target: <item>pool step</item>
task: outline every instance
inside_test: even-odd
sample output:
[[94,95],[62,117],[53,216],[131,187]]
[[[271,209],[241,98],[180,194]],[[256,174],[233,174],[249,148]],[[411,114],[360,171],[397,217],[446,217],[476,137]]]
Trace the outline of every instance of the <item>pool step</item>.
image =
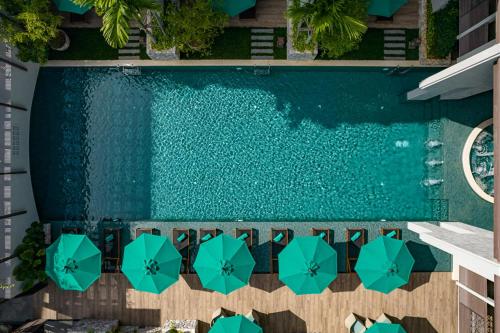
[[406,31],[402,29],[384,29],[384,60],[406,60]]
[[251,59],[258,60],[269,60],[274,59],[274,28],[252,28],[251,31]]

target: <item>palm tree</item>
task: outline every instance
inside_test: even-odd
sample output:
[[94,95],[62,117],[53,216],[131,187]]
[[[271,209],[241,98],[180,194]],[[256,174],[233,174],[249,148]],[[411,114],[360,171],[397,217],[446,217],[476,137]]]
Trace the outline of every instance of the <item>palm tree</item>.
[[361,18],[366,15],[367,3],[363,0],[354,1],[352,0],[314,0],[310,1],[298,0],[294,0],[287,12],[287,16],[292,22],[296,29],[308,31],[308,42],[317,43],[322,36],[337,36],[343,39],[354,41],[359,40],[367,29],[366,25]]
[[129,39],[128,31],[130,26],[130,22],[134,20],[139,24],[142,30],[149,34],[149,31],[144,23],[144,12],[147,10],[158,10],[160,5],[154,0],[73,0],[73,2],[81,6],[94,6],[97,14],[103,18],[103,25],[101,30],[105,39],[109,45],[115,48],[120,48],[125,46]]

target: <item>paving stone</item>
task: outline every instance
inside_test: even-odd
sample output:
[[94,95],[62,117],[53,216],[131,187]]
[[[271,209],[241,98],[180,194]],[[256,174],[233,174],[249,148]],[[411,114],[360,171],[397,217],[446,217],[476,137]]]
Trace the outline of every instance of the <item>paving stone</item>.
[[129,41],[138,41],[140,40],[140,36],[136,35],[132,36],[129,36]]
[[405,50],[384,50],[384,56],[387,55],[400,55],[404,56],[405,54]]
[[251,59],[256,60],[271,60],[275,58],[273,56],[257,55],[253,55],[252,54]]
[[397,48],[404,49],[406,48],[406,44],[404,43],[384,43],[384,48]]
[[258,40],[265,41],[274,40],[274,36],[272,35],[252,35],[251,38],[251,40]]
[[141,45],[140,44],[139,42],[131,42],[129,41],[125,46],[125,48],[137,48]]
[[270,28],[255,28],[251,29],[251,31],[252,35],[254,33],[265,33],[272,34],[274,33],[274,29]]
[[273,42],[252,42],[251,45],[253,47],[268,47],[273,48]]
[[384,29],[384,34],[387,35],[405,35],[405,30],[393,29],[386,29],[385,31]]
[[406,58],[405,57],[395,56],[384,56],[384,60],[406,60]]
[[251,54],[273,54],[273,49],[251,49]]
[[390,42],[405,41],[406,39],[406,37],[402,36],[386,36],[388,35],[384,36],[384,41],[386,42]]
[[140,52],[140,50],[138,49],[119,49],[118,51],[120,55],[127,55],[125,54],[132,55],[139,54]]

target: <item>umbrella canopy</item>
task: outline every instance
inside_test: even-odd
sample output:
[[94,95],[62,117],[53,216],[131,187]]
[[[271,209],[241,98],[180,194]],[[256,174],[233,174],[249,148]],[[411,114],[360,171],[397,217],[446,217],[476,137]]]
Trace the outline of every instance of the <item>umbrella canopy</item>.
[[284,283],[298,295],[309,294],[320,294],[337,276],[337,254],[333,248],[324,241],[321,237],[315,236],[309,236],[307,237],[297,237],[278,255],[279,265],[279,279]]
[[362,247],[355,268],[365,288],[382,292],[387,294],[399,287],[408,283],[411,272],[415,261],[408,249],[403,241],[383,236],[381,236]]
[[61,289],[70,290],[84,291],[101,276],[101,253],[93,243],[84,235],[66,234],[62,234],[54,243],[47,248],[46,253],[46,273]]
[[407,3],[407,0],[372,0],[368,9],[368,15],[378,16],[389,17],[393,16],[401,7]]
[[135,289],[152,293],[159,294],[178,280],[182,257],[167,237],[160,236],[143,233],[135,240],[125,247],[123,263],[121,269]]
[[396,324],[380,323],[376,323],[370,327],[366,332],[367,333],[407,333],[400,324]]
[[56,5],[59,11],[66,12],[68,12],[82,15],[83,14],[84,14],[92,8],[93,7],[89,6],[82,7],[76,4],[71,0],[53,0],[53,1]]
[[215,0],[213,3],[214,8],[224,12],[230,16],[235,16],[246,10],[251,8],[256,5],[256,0]]
[[242,315],[238,315],[236,316],[221,318],[217,319],[213,327],[209,331],[209,333],[263,333],[262,328]]
[[252,256],[245,242],[222,234],[202,244],[201,245],[193,266],[197,273],[202,283],[203,287],[217,291],[226,295],[235,290],[247,285],[255,265],[255,261]]

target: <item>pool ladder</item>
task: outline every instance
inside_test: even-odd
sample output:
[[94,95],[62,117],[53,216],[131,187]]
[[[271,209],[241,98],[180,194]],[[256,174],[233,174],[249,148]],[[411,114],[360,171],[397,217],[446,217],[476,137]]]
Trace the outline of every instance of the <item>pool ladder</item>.
[[122,73],[127,76],[140,76],[141,74],[141,67],[128,65],[124,65],[126,66],[122,66],[121,69]]
[[270,66],[254,66],[254,75],[259,76],[269,76],[271,72],[271,70]]

